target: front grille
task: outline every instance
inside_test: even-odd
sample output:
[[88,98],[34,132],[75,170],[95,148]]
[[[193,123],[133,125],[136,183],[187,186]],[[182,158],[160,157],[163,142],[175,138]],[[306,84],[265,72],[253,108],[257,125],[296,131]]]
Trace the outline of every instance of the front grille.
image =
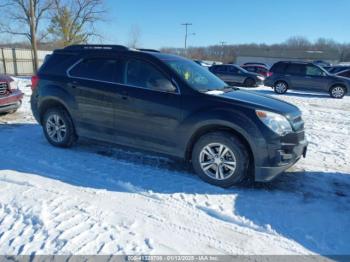
[[5,82],[0,82],[0,95],[4,95],[8,93],[8,84]]

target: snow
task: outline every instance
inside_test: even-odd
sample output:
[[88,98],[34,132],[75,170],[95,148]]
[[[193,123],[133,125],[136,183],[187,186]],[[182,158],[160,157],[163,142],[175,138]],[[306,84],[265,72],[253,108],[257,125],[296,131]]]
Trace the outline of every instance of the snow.
[[[224,189],[205,184],[180,162],[128,149],[84,140],[71,149],[54,148],[47,143],[38,124],[34,120],[30,112],[28,79],[18,79],[17,80],[25,94],[23,106],[17,113],[0,117],[0,225],[0,255],[37,254],[220,254],[350,254],[350,138],[350,96],[340,100],[332,99],[327,96],[292,92],[278,98],[294,103],[302,110],[310,143],[307,157],[270,184],[258,184],[248,188],[236,187]],[[263,86],[253,90],[264,94],[273,95],[272,90]]]

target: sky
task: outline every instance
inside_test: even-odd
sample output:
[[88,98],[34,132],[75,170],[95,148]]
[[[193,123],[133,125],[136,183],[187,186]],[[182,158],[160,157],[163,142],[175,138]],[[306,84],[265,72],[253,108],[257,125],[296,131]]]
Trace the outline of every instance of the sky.
[[127,44],[130,38],[130,31],[136,27],[140,32],[140,47],[147,48],[157,48],[169,46],[174,47],[183,47],[185,27],[180,24],[188,21],[193,24],[189,29],[189,33],[196,33],[188,37],[188,46],[203,46],[219,44],[222,40],[228,44],[249,43],[280,43],[292,36],[304,36],[313,41],[320,37],[330,38],[338,42],[350,42],[350,0],[234,0],[110,0],[106,0],[107,13],[105,18],[106,22],[98,24],[98,29],[104,38],[103,42],[123,44]]

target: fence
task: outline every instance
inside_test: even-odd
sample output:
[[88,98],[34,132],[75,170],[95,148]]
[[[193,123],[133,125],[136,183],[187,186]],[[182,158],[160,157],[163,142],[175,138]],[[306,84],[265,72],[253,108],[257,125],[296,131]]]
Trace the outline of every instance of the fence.
[[[8,48],[0,48],[0,74],[6,74],[18,76],[19,75],[33,75],[34,73],[33,55],[32,50],[28,49]],[[47,51],[40,50],[38,53],[39,67],[42,63],[46,55],[51,53],[51,51]]]

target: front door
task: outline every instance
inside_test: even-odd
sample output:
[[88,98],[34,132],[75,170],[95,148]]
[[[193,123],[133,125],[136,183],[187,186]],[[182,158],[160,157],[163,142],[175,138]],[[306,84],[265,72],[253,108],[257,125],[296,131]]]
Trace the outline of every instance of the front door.
[[[182,119],[182,108],[180,90],[174,86],[169,77],[153,64],[149,61],[131,58],[125,58],[124,93],[127,102],[127,106],[116,110],[116,127],[118,134],[122,136],[124,144],[165,153],[172,151],[176,145],[177,128]],[[171,86],[175,89],[170,91],[162,90],[162,86]]]

